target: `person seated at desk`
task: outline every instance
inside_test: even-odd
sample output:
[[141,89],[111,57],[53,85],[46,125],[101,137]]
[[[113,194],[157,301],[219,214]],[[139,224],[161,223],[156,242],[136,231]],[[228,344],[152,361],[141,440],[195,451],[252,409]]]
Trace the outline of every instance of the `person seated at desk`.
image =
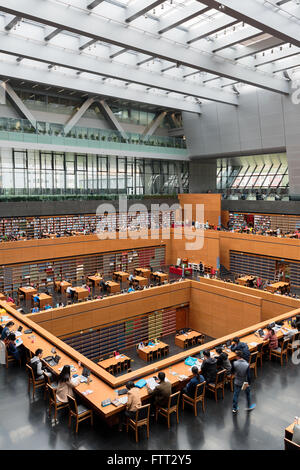
[[296,315],[296,317],[294,321],[292,323],[293,328],[297,328],[299,332],[300,330],[300,315]]
[[117,351],[113,351],[114,358],[115,357],[120,356],[120,352],[116,350]]
[[232,367],[230,362],[228,358],[228,354],[224,351],[223,351],[222,347],[218,347],[216,348],[216,352],[219,356],[215,359],[217,359],[217,368],[221,370],[224,369],[226,370],[226,375],[228,375],[231,373],[231,369]]
[[199,371],[197,366],[193,366],[191,370],[192,370],[193,376],[187,384],[183,389],[183,393],[193,398],[195,394],[195,390],[197,385],[205,381],[204,376],[199,374]]
[[147,384],[147,390],[151,398],[151,403],[152,409],[154,412],[154,408],[158,406],[159,407],[167,407],[168,405],[168,399],[172,392],[172,387],[170,382],[166,382],[165,379],[165,373],[161,371],[158,374],[158,380],[156,377],[155,379],[158,384],[154,389],[155,390],[151,390],[149,386]]
[[39,303],[39,297],[36,293],[33,298],[33,302],[35,303]]
[[136,412],[142,405],[139,389],[136,387],[133,381],[129,381],[126,383],[126,387],[128,391],[128,400],[126,406],[126,410],[121,414],[119,428],[120,433],[122,430],[122,426],[126,423],[127,419],[135,419]]
[[45,305],[44,310],[52,309],[52,306],[50,304],[46,304],[48,305]]
[[89,293],[91,289],[90,288],[86,283],[83,283],[81,287],[84,289],[88,290]]
[[71,372],[70,367],[69,365],[65,365],[59,375],[58,380],[57,391],[56,396],[58,401],[63,403],[67,403],[68,402],[67,395],[74,397],[74,395],[73,388],[78,385],[79,385],[80,381],[79,379],[75,379],[71,380]]
[[9,335],[11,333],[11,329],[14,325],[14,322],[10,321],[4,326],[4,327],[1,334],[1,340],[5,340]]
[[66,293],[70,295],[72,300],[74,299],[75,292],[74,288],[70,287],[69,285],[66,290]]
[[132,283],[134,279],[134,275],[131,273],[128,278],[129,282]]
[[144,342],[140,342],[138,345],[138,349],[143,349],[145,346]]
[[269,340],[268,346],[269,348],[269,350],[278,348],[278,339],[274,330],[268,325],[266,328],[267,328],[268,332],[262,339],[265,341]]
[[108,286],[106,285],[105,281],[101,280],[100,283],[100,287],[102,288],[103,292],[107,292],[107,290]]
[[241,350],[243,354],[243,359],[244,359],[248,362],[249,362],[250,356],[250,352],[247,344],[243,342],[240,342],[239,338],[238,337],[234,337],[232,341],[233,344],[230,347],[231,351]]
[[128,289],[128,293],[133,292],[135,292],[135,290],[132,283],[131,282]]
[[17,347],[15,342],[16,338],[16,336],[12,331],[4,340],[4,342],[6,346],[8,353],[13,356],[15,360],[19,361],[21,358],[20,352],[19,351]]
[[14,300],[11,296],[10,298],[10,294],[7,298],[7,302],[11,302],[14,303]]
[[201,368],[201,372],[203,376],[207,383],[215,383],[216,379],[217,369],[217,361],[215,358],[211,357],[210,352],[209,350],[205,350],[203,351],[204,359]]
[[39,348],[35,351],[35,355],[31,358],[29,364],[32,368],[36,380],[39,380],[44,378],[44,374],[48,375],[51,378],[52,374],[42,367],[42,362],[41,360],[43,356],[43,350]]
[[97,271],[96,272],[94,275],[96,277],[101,277],[101,273]]
[[31,312],[34,313],[38,313],[39,312],[39,308],[37,306],[33,308],[32,308]]

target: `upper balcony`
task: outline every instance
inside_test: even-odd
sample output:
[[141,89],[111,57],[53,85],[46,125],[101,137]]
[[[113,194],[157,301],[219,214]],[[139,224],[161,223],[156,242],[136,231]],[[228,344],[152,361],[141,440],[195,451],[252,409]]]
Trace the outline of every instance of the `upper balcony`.
[[10,147],[17,143],[24,143],[24,149],[27,144],[31,144],[29,148],[37,148],[41,145],[50,149],[58,149],[78,152],[93,153],[109,155],[113,155],[118,154],[122,155],[147,157],[152,156],[156,158],[170,158],[183,160],[188,159],[188,154],[185,140],[177,137],[160,136],[154,135],[150,136],[146,136],[136,133],[126,132],[126,139],[118,130],[108,130],[84,127],[73,127],[69,133],[65,134],[63,125],[39,121],[37,123],[37,129],[35,129],[29,121],[24,119],[0,118],[0,140],[3,146]]

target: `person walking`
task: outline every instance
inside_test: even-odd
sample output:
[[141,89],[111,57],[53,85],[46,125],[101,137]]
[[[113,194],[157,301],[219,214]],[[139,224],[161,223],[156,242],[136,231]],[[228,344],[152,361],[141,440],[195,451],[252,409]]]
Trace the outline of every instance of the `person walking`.
[[238,405],[238,401],[240,393],[243,389],[246,393],[247,402],[248,408],[247,406],[246,411],[252,411],[256,406],[256,404],[251,404],[250,381],[250,369],[249,364],[243,357],[243,353],[241,350],[237,350],[236,353],[237,359],[233,362],[232,371],[235,374],[234,383],[233,401],[232,410],[233,413],[237,413],[238,409],[239,409]]

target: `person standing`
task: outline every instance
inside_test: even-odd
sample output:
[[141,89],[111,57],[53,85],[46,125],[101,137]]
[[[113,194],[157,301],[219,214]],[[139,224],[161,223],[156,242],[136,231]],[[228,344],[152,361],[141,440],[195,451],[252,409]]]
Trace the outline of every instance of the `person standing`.
[[232,371],[235,374],[234,383],[233,401],[232,410],[233,413],[237,413],[238,409],[239,409],[238,405],[238,401],[241,390],[244,390],[246,393],[247,402],[248,408],[247,406],[246,411],[252,411],[256,406],[256,404],[251,404],[250,381],[250,370],[249,363],[243,358],[243,354],[241,350],[237,350],[236,353],[237,359],[233,362]]

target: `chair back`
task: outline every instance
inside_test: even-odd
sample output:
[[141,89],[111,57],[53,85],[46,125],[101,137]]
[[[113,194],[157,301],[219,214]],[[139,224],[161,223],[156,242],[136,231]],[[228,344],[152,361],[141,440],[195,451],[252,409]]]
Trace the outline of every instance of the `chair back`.
[[257,359],[258,352],[254,352],[250,354],[250,365],[253,364],[255,364]]
[[147,420],[145,419],[149,420],[150,412],[150,404],[146,404],[148,405],[141,406],[136,412],[136,414],[135,421],[137,422]]
[[224,383],[225,381],[226,374],[226,370],[224,369],[221,370],[217,372],[216,381],[216,385],[219,384]]
[[28,364],[26,364],[26,369],[30,380],[33,382],[35,381],[34,373],[32,367]]
[[263,347],[263,343],[259,343],[258,345],[257,343],[257,352],[260,353],[261,353]]
[[204,396],[205,392],[206,381],[205,381],[201,383],[196,386],[195,393],[195,397],[194,397],[195,399],[200,397],[203,396]]
[[74,398],[69,395],[67,395],[68,403],[70,409],[73,413],[77,415],[78,414],[78,410],[77,403],[75,399],[76,398]]
[[179,391],[169,396],[168,409],[175,407],[178,407],[179,403],[180,393]]
[[289,338],[285,338],[282,343],[281,346],[281,352],[285,352],[287,349],[291,339]]
[[47,384],[47,388],[49,392],[51,400],[55,402],[53,403],[56,403],[56,391],[51,385]]

